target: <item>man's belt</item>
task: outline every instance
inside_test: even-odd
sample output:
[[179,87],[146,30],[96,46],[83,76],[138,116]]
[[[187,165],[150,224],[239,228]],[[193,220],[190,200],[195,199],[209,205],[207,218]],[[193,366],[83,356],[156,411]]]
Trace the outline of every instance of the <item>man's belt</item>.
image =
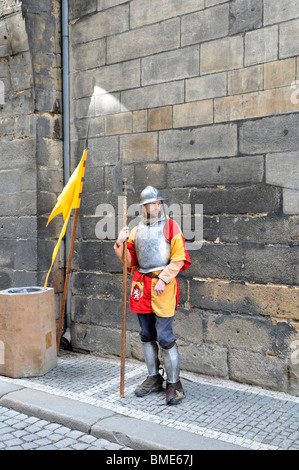
[[152,272],[148,272],[150,273],[145,273],[145,275],[151,278],[158,278],[158,275]]

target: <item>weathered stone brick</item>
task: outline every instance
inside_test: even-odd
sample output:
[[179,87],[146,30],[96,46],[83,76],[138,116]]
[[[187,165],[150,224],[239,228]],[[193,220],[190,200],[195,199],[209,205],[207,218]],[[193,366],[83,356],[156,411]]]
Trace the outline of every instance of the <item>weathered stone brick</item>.
[[120,145],[120,152],[124,155],[124,159],[125,163],[148,162],[157,160],[157,135],[154,133],[148,133],[146,134],[137,134],[131,135],[121,136]]
[[222,96],[226,96],[227,92],[227,74],[224,72],[217,74],[212,74],[210,75],[186,80],[186,101],[195,101],[218,97]]
[[228,94],[232,95],[262,90],[264,85],[263,80],[264,76],[263,69],[263,65],[254,66],[232,71],[228,72]]
[[[97,138],[93,139],[89,139],[89,147],[88,158],[91,166],[104,166],[108,164],[112,165],[117,163],[118,157],[118,137],[114,136],[109,136],[105,137]],[[80,151],[78,154],[83,155]]]
[[8,35],[10,39],[10,54],[16,54],[27,51],[29,50],[29,46],[28,37],[26,30],[25,24],[25,20],[22,15],[21,11],[6,18],[5,19],[6,27]]
[[289,153],[278,153],[270,154],[266,156],[266,183],[276,185],[287,188],[299,190],[299,152],[291,152]]
[[[257,183],[262,181],[264,161],[263,156],[257,156],[254,158],[250,157],[206,160],[202,161],[183,162],[171,163],[168,164],[168,185],[171,187],[181,187],[196,186],[203,187],[209,185],[241,183]],[[171,148],[170,153],[171,156]]]
[[204,42],[222,37],[227,36],[229,28],[229,4],[226,4],[187,15],[182,18],[182,46]]
[[92,70],[72,74],[71,79],[73,94],[73,98],[77,99],[81,97],[92,96],[92,95],[96,96],[110,92],[139,87],[140,83],[140,60],[133,60],[131,61],[125,62]]
[[182,49],[178,49],[174,51],[166,52],[147,57],[142,60],[142,85],[148,85],[182,79],[199,75],[199,45],[196,46],[189,47]]
[[127,0],[97,0],[97,10],[99,11],[107,9],[124,3],[127,3]]
[[262,63],[276,60],[278,57],[278,26],[271,26],[246,33],[245,38],[245,66],[248,66]]
[[194,102],[173,106],[173,128],[184,127],[188,127],[209,124],[213,123],[213,100],[206,100],[202,101]]
[[146,0],[132,0],[130,8],[130,22],[131,28],[136,28],[147,24],[156,23],[174,17],[180,16],[195,11],[200,10],[204,8],[204,0],[185,0],[183,3],[179,0],[163,0],[163,6],[159,0],[151,0],[151,3]]
[[283,247],[285,246],[265,246],[262,244],[233,244],[229,245],[204,243],[200,250],[192,252],[192,264],[188,271],[188,276],[192,275],[203,278],[209,277],[216,279],[238,280],[262,284],[266,278],[269,283],[291,285],[297,285],[298,281],[298,276],[293,267],[298,261],[299,254],[297,246]]
[[243,67],[243,37],[239,36],[235,36],[201,44],[200,69],[201,75],[213,73],[228,70],[237,69]]
[[128,112],[127,113],[123,113],[114,115],[106,116],[105,121],[105,134],[107,135],[111,135],[128,133],[132,132],[132,113]]
[[220,98],[215,100],[215,122],[231,121],[238,120],[250,119],[263,116],[269,116],[296,112],[299,108],[299,103],[295,104],[291,99],[292,91],[291,87],[284,87],[282,88],[276,88],[264,91],[257,92]]
[[184,102],[184,81],[175,81],[177,82],[166,83],[144,87],[135,90],[131,90],[122,92],[121,99],[122,110],[136,110],[157,107],[161,107]]
[[194,343],[186,343],[181,340],[177,342],[180,349],[181,369],[187,369],[194,372],[206,375],[228,378],[227,353],[227,349],[215,345],[200,343],[202,344]]
[[261,2],[258,0],[233,0],[230,4],[230,8],[229,17],[230,15],[229,30],[230,34],[235,34],[244,32],[259,28],[262,26],[263,7]]
[[78,18],[85,15],[92,13],[97,11],[97,0],[90,0],[87,5],[85,1],[86,0],[73,0],[70,4],[69,9],[69,13],[70,19]]
[[[219,237],[221,242],[249,242],[272,243],[277,243],[286,245],[295,241],[299,238],[299,220],[298,216],[288,217],[283,217],[279,214],[275,216],[271,215],[250,215],[238,216],[221,216],[219,220]],[[283,197],[283,201],[285,204],[285,200]]]
[[0,192],[5,194],[10,193],[17,193],[20,187],[21,176],[18,170],[0,170]]
[[143,110],[139,111],[134,111],[133,114],[133,132],[137,133],[140,132],[145,132],[149,129],[147,129],[148,126],[147,121],[148,123],[147,116],[147,110]]
[[153,185],[157,188],[165,188],[166,184],[166,165],[160,164],[147,164],[145,165],[140,165],[136,166],[135,171],[135,180],[136,182],[135,189],[142,189],[149,185]]
[[85,70],[95,67],[99,67],[106,64],[105,63],[106,58],[105,53],[106,43],[105,39],[101,39],[86,43],[74,45],[75,46],[71,49],[70,60],[70,67],[72,71],[76,71]]
[[228,156],[233,156],[237,154],[237,126],[233,125],[226,125],[212,126],[187,130],[162,131],[160,134],[159,149],[159,156],[160,160],[166,160],[174,161],[195,159],[202,158],[214,158]]
[[286,392],[287,390],[287,366],[284,361],[276,357],[243,350],[231,350],[229,353],[229,375],[231,379],[240,382],[263,386],[263,387]]
[[199,201],[203,206],[204,214],[220,214],[224,213],[231,214],[277,212],[281,209],[281,192],[279,188],[265,185],[250,185],[250,186],[231,188],[233,187],[210,189],[195,189],[191,191],[190,199],[191,204]]
[[296,77],[296,66],[295,57],[290,59],[283,60],[267,63],[264,66],[264,83],[265,89],[273,88],[277,87],[290,86]]
[[298,4],[296,0],[287,0],[283,3],[278,0],[264,0],[264,24],[266,25],[276,23],[284,22],[295,18],[299,16],[298,11]]
[[70,26],[70,36],[73,44],[84,43],[107,36],[120,33],[129,29],[129,5],[121,5],[118,7],[105,11],[80,19]]
[[160,108],[156,108],[148,110],[148,130],[151,131],[155,130],[168,129],[172,128],[173,120],[173,108],[170,106]]
[[274,329],[271,320],[267,318],[247,317],[245,318],[241,315],[232,314],[228,315],[227,314],[208,315],[205,324],[205,340],[209,343],[215,343],[223,347],[230,349],[240,349],[262,353],[266,353],[268,350],[273,351],[275,338]]
[[283,191],[283,210],[284,214],[299,214],[299,191],[297,190],[288,189],[284,188]]
[[297,55],[299,54],[299,20],[294,20],[280,25],[280,30],[279,53],[279,57],[284,58]]
[[152,54],[177,48],[180,46],[180,19],[174,19],[150,26],[146,26],[140,29],[132,30],[128,32],[107,38],[107,62],[108,64],[131,59],[141,57]]
[[290,151],[298,151],[298,135],[299,117],[298,113],[293,115],[276,116],[242,123],[240,127],[240,151],[245,154],[266,153]]
[[299,289],[296,287],[289,288],[285,286],[266,285],[212,280],[190,281],[190,302],[196,307],[207,310],[233,312],[241,314],[260,315],[276,318],[298,320],[299,294]]

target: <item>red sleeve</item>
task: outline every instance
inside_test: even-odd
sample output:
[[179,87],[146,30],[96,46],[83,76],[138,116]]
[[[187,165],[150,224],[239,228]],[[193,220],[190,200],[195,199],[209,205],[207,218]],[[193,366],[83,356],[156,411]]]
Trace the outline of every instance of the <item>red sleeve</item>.
[[185,245],[185,239],[181,230],[179,226],[176,222],[171,219],[168,219],[168,228],[164,227],[164,235],[171,244],[171,262],[178,261],[184,261],[184,265],[182,266],[181,271],[185,271],[191,264],[190,257]]

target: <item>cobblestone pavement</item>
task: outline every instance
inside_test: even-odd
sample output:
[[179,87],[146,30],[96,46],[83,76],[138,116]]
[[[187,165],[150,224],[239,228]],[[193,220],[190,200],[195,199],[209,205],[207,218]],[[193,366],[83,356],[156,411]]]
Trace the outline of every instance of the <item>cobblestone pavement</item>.
[[4,407],[0,407],[0,451],[3,450],[105,450],[109,451],[130,450],[119,445],[108,441],[105,439],[99,439],[95,437],[76,430],[72,430],[64,426],[34,417],[30,417],[24,414]]
[[[165,406],[165,393],[151,394],[144,398],[136,398],[134,394],[135,386],[146,377],[146,369],[144,364],[133,360],[126,360],[125,398],[119,398],[119,360],[102,358],[95,356],[72,353],[64,351],[60,353],[57,367],[42,377],[27,379],[6,379],[12,383],[66,397],[107,409],[123,415],[185,431],[252,449],[279,450],[299,450],[299,397],[295,397],[279,392],[273,392],[229,381],[192,374],[182,371],[182,381],[187,397],[179,406],[173,407]],[[48,423],[41,429],[41,433],[51,427]],[[84,435],[81,442],[84,446]],[[56,435],[60,433],[57,428]]]

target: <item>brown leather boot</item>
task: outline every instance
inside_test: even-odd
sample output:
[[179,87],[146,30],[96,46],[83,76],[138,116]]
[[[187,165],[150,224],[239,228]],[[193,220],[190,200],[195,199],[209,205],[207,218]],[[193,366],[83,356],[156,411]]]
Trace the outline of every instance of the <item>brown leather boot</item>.
[[154,376],[148,376],[146,380],[140,385],[139,385],[135,391],[135,395],[138,397],[143,397],[153,392],[156,392],[163,391],[163,387],[162,385],[164,380],[162,376],[158,374]]
[[180,403],[185,397],[185,395],[181,381],[179,381],[175,383],[171,383],[167,382],[166,387],[166,404],[171,406],[172,405],[176,405]]

